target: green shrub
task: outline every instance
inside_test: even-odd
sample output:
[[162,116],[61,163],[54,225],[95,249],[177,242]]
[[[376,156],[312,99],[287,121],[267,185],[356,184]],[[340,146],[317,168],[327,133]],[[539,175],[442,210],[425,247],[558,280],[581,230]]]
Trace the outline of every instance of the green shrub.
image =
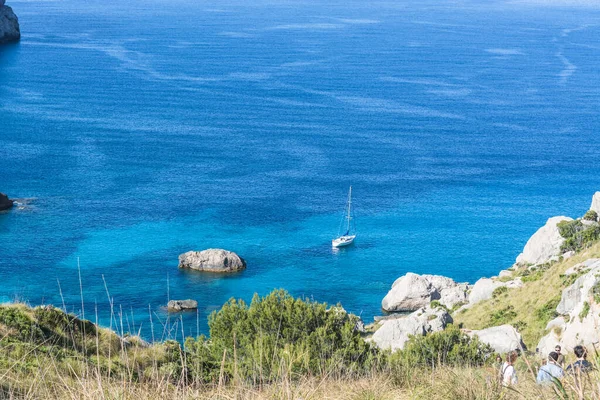
[[512,321],[518,314],[514,311],[514,306],[508,306],[500,310],[493,312],[490,316],[488,324],[488,327],[501,325],[506,324]]
[[470,337],[458,328],[453,325],[448,325],[445,330],[428,334],[424,336],[419,335],[410,337],[409,341],[405,345],[404,349],[393,354],[390,361],[393,368],[413,368],[417,366],[430,367],[434,368],[442,365],[455,366],[479,366],[484,364],[494,350],[488,345],[483,343],[476,337]]
[[0,323],[12,330],[16,331],[17,337],[22,340],[39,340],[44,338],[44,334],[40,327],[36,324],[34,320],[29,317],[26,312],[21,310],[14,306],[0,306]]
[[448,311],[449,311],[448,307],[447,307],[439,302],[438,300],[434,300],[430,302],[430,308],[435,309],[442,309]]
[[596,221],[598,220],[598,216],[597,212],[593,210],[588,210],[583,217],[584,220],[592,221]]
[[359,318],[345,312],[340,306],[327,309],[327,304],[294,298],[282,290],[277,290],[264,297],[255,295],[249,307],[244,301],[231,299],[218,312],[214,312],[209,316],[210,341],[203,337],[186,340],[185,347],[188,366],[197,376],[209,381],[214,380],[223,372],[227,379],[242,379],[254,382],[269,382],[282,375],[313,374],[333,372],[356,372],[368,370],[379,360],[380,352],[364,340],[356,328]]
[[508,292],[508,288],[505,286],[501,286],[497,288],[492,292],[492,297],[495,298],[496,298]]
[[579,315],[580,320],[583,320],[589,314],[590,308],[590,304],[586,301],[585,303],[584,301],[583,307]]
[[557,317],[558,313],[557,314],[556,309],[562,297],[558,295],[547,302],[541,307],[535,310],[535,315],[536,319],[540,322],[540,325],[545,325],[551,320]]
[[591,243],[600,239],[600,226],[596,224],[590,226],[586,226],[579,220],[575,220],[571,221],[563,221],[557,224],[560,234],[565,240],[561,247],[561,251],[578,251],[586,247]]

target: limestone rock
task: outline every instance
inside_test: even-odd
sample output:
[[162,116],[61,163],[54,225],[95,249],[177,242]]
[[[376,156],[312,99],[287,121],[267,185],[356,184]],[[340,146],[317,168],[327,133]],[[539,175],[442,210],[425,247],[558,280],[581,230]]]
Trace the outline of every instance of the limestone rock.
[[560,251],[560,247],[565,239],[560,235],[557,224],[563,221],[572,221],[572,218],[561,216],[549,218],[545,225],[536,231],[534,235],[527,242],[522,253],[518,256],[516,260],[518,264],[539,264],[547,262],[553,257],[559,255]]
[[563,290],[561,300],[555,311],[562,316],[550,322],[546,328],[549,332],[539,341],[538,348],[542,354],[546,354],[558,344],[562,346],[565,351],[571,351],[575,345],[583,345],[589,348],[600,341],[600,305],[595,301],[600,292],[600,259],[589,259],[571,268],[570,273],[584,273],[573,284]]
[[413,311],[426,306],[433,300],[438,300],[447,307],[451,308],[457,303],[466,301],[466,292],[468,288],[466,284],[458,284],[451,279],[446,277],[433,275],[420,275],[412,273],[409,273],[399,278],[393,283],[392,288],[383,299],[382,303],[382,307],[385,311],[392,312],[400,312]]
[[18,19],[14,13],[11,7],[4,5],[5,0],[0,0],[0,44],[5,43],[16,41],[20,40],[20,29]]
[[448,312],[442,308],[434,309],[426,307],[413,312],[408,315],[385,319],[380,321],[381,325],[373,335],[371,339],[380,349],[390,349],[394,351],[399,349],[403,349],[410,335],[425,335],[429,333],[443,330],[448,324],[453,322],[452,318]]
[[469,295],[468,301],[470,305],[475,304],[481,301],[486,300],[492,297],[493,291],[497,288],[503,286],[503,283],[489,278],[481,278],[474,284]]
[[13,201],[8,198],[9,197],[2,193],[0,193],[0,211],[9,209],[13,207],[14,203]]
[[184,310],[197,309],[198,307],[198,302],[195,300],[188,299],[186,300],[173,300],[169,301],[167,307],[168,311],[174,311],[176,312]]
[[593,197],[592,202],[590,208],[590,210],[596,211],[600,217],[600,190],[593,195]]
[[514,327],[510,325],[502,325],[481,330],[467,331],[470,336],[478,336],[482,342],[488,344],[498,353],[502,354],[514,350],[526,350],[526,347],[522,340],[522,337]]
[[179,255],[179,268],[187,268],[201,271],[214,272],[233,272],[242,270],[246,268],[246,262],[234,252],[221,249],[209,249],[201,251],[192,251]]

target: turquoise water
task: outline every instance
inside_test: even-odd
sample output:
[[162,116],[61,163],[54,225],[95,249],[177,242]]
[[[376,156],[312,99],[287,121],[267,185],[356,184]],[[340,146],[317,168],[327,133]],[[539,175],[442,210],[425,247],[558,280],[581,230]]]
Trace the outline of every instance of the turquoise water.
[[[341,305],[369,321],[380,312],[380,302],[395,279],[406,272],[443,274],[465,282],[492,275],[511,265],[529,236],[552,215],[583,215],[600,183],[600,86],[600,10],[481,1],[450,3],[435,1],[383,2],[193,2],[14,1],[10,2],[21,19],[22,43],[0,48],[0,190],[27,202],[27,207],[0,214],[0,300],[20,299],[34,304],[51,303],[80,314],[79,257],[86,317],[110,325],[110,296],[128,331],[140,330],[145,337],[181,336],[181,328],[163,329],[167,298],[199,300],[200,312],[175,316],[187,335],[206,330],[206,316],[232,296],[247,299],[282,287],[297,295]],[[236,275],[215,276],[177,270],[177,256],[184,251],[222,246],[245,257],[249,269]],[[358,238],[354,247],[332,251],[349,185],[353,185]]]

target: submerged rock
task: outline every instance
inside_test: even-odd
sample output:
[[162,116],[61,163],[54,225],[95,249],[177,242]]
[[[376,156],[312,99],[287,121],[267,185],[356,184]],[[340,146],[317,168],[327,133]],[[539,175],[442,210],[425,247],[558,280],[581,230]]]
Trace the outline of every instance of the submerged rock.
[[179,255],[179,268],[187,268],[200,271],[215,272],[234,272],[242,270],[246,268],[246,262],[234,252],[221,249],[209,249],[201,251],[192,251]]
[[522,253],[517,257],[516,264],[541,264],[550,261],[553,257],[557,257],[560,253],[560,248],[565,240],[560,234],[558,229],[557,224],[563,221],[571,221],[574,219],[564,216],[557,216],[547,220],[546,224],[535,232],[528,241],[525,246]]
[[0,211],[9,209],[13,207],[14,203],[13,201],[8,198],[8,196],[3,193],[0,193]]
[[389,349],[393,351],[403,348],[411,335],[425,335],[429,333],[443,330],[448,324],[453,322],[452,318],[448,312],[442,308],[433,309],[429,307],[425,307],[407,315],[384,319],[380,321],[380,327],[376,330],[371,339],[380,349]]
[[188,299],[186,300],[173,300],[169,301],[167,307],[168,311],[175,311],[175,312],[184,310],[197,309],[198,307],[198,302],[195,300]]
[[5,43],[16,41],[20,40],[20,28],[17,16],[14,13],[11,7],[5,5],[5,0],[0,0],[0,44]]
[[466,302],[467,296],[468,285],[464,284],[459,284],[450,278],[434,275],[420,275],[412,273],[409,273],[397,279],[393,284],[391,289],[382,301],[382,309],[389,312],[400,312],[413,311],[429,305],[431,301],[437,300],[446,307],[451,308],[456,304]]

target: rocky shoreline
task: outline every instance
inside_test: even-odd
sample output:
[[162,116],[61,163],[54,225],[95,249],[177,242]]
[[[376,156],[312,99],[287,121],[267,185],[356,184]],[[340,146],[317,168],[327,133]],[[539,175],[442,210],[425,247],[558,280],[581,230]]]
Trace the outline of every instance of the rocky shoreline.
[[[542,271],[551,264],[571,258],[576,252],[572,250],[564,251],[566,239],[560,229],[571,229],[580,233],[591,232],[597,235],[600,230],[600,192],[595,192],[589,212],[583,217],[576,220],[562,216],[550,218],[545,225],[536,231],[527,242],[513,266],[494,277],[480,279],[473,284],[456,282],[448,277],[408,273],[398,278],[382,301],[382,309],[389,313],[396,313],[378,319],[368,327],[374,333],[370,339],[380,348],[395,350],[403,348],[410,335],[421,335],[442,330],[453,321],[453,315],[491,298],[497,293],[507,292],[524,285],[522,277],[536,271]],[[568,351],[577,345],[592,346],[600,341],[598,316],[600,312],[600,259],[591,258],[565,271],[564,276],[574,282],[564,289],[555,312],[557,316],[546,325],[546,334],[540,341],[536,349],[543,354],[547,354],[558,344]],[[470,335],[476,335],[500,353],[515,349],[527,350],[517,329],[509,324],[478,330],[464,330]]]
[[21,36],[19,23],[18,18],[13,11],[11,7],[5,5],[5,0],[0,0],[0,44],[19,41]]

